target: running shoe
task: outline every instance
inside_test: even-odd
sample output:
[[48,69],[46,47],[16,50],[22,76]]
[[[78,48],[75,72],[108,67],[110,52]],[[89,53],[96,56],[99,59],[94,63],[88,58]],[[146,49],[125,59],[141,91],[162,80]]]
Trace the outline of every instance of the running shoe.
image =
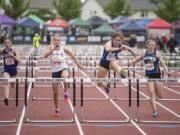
[[54,116],[55,117],[59,117],[60,116],[59,109],[55,109]]
[[109,89],[107,85],[104,89],[107,94],[111,91]]
[[9,105],[9,101],[7,97],[6,99],[5,97],[4,102],[6,106]]
[[152,114],[152,117],[157,117],[158,116],[158,112],[154,110]]
[[120,71],[120,77],[122,78],[126,78],[126,70],[122,68]]
[[65,93],[64,96],[64,102],[67,103],[68,103],[69,99],[69,97],[67,93]]

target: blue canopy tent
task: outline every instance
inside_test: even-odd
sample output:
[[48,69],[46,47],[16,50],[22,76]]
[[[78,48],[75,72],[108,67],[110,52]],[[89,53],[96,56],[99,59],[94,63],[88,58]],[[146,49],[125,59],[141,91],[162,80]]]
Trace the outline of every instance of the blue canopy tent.
[[90,26],[91,25],[92,28],[96,28],[100,26],[105,23],[107,23],[107,21],[98,16],[93,16],[87,20],[87,22]]
[[24,18],[18,21],[17,24],[20,26],[29,27],[27,26],[36,27],[40,27],[40,23],[31,18],[27,17],[25,18]]
[[152,19],[143,19],[135,21],[141,26],[143,26],[145,29],[147,25],[153,21]]
[[121,28],[120,28],[123,34],[127,36],[132,35],[130,34],[143,35],[146,33],[146,28],[145,30],[144,26],[138,24],[135,20],[132,20],[127,23],[121,26]]
[[129,20],[128,17],[124,16],[119,16],[110,21],[110,24],[124,24]]

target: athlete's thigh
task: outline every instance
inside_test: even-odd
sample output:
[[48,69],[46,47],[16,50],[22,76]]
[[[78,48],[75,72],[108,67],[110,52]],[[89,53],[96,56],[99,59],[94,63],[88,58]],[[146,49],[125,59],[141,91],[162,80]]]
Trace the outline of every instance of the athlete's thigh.
[[110,68],[117,71],[119,70],[119,65],[117,61],[118,60],[114,60],[110,61]]
[[3,72],[2,76],[4,77],[2,78],[10,78],[10,74],[7,72]]
[[105,78],[108,72],[108,70],[107,69],[100,66],[98,70],[97,77],[100,78]]
[[63,69],[65,70],[62,70],[61,74],[61,78],[68,78],[69,77],[69,73],[67,69]]

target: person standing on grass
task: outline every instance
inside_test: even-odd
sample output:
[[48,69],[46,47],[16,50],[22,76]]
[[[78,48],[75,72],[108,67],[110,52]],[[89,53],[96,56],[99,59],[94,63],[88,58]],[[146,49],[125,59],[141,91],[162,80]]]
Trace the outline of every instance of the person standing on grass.
[[[146,44],[147,48],[146,52],[137,57],[128,64],[131,65],[132,65],[137,63],[138,61],[143,60],[144,62],[145,70],[145,74],[148,79],[160,79],[161,77],[160,64],[162,65],[164,69],[168,76],[172,75],[171,74],[168,70],[162,57],[159,51],[156,50],[156,43],[155,39],[149,39]],[[151,107],[153,111],[152,112],[152,116],[155,117],[158,115],[157,109],[155,101],[156,97],[161,98],[162,98],[163,84],[159,82],[148,82],[147,84],[147,88],[149,92],[150,96],[150,99],[149,99]]]
[[[100,61],[100,65],[98,71],[97,78],[104,78],[106,77],[109,70],[112,69],[119,73],[120,77],[125,78],[126,78],[126,72],[118,63],[118,58],[121,54],[121,52],[126,50],[128,51],[135,56],[136,55],[133,50],[129,47],[125,45],[122,44],[123,36],[121,33],[116,33],[111,40],[106,43],[104,47],[103,55]],[[103,88],[107,92],[105,93],[109,93],[109,89],[106,83],[104,82],[101,82],[97,83],[97,85]]]
[[[49,56],[50,56],[51,66],[52,74],[52,78],[68,78],[69,76],[68,67],[67,62],[66,55],[69,55],[75,62],[77,66],[81,69],[82,69],[82,67],[78,62],[75,57],[70,50],[69,50],[61,45],[61,36],[58,34],[56,34],[53,38],[52,45],[49,45],[49,46],[46,51],[44,55],[45,59],[46,58]],[[58,100],[59,102],[58,95],[58,91],[59,83],[54,83],[52,84],[53,92],[53,98],[55,107],[55,111],[54,116],[60,116],[59,111]],[[64,101],[67,103],[69,99],[69,95],[67,90],[68,88],[68,83],[66,82],[64,82]]]
[[[10,39],[6,38],[4,41],[4,48],[2,49],[0,49],[0,55],[2,56],[3,64],[3,69],[2,74],[3,78],[7,78],[16,77],[17,75],[17,68],[19,60],[19,54],[18,50],[17,50],[14,48]],[[5,105],[8,105],[9,103],[9,83],[4,86],[5,93],[5,97],[4,101]],[[12,88],[14,87],[15,83],[11,83]]]

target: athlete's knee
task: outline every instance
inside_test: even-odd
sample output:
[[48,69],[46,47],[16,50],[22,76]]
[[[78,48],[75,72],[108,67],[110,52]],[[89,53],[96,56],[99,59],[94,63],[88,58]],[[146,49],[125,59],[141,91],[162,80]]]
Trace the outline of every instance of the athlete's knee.
[[102,87],[102,82],[98,82],[97,85],[100,87]]

